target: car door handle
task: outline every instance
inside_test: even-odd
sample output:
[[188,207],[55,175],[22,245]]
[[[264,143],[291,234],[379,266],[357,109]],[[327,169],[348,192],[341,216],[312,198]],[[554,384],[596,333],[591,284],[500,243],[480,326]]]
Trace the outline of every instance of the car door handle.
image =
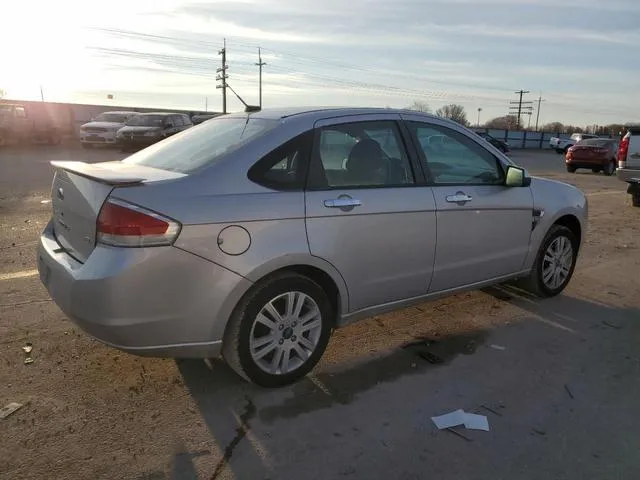
[[472,197],[468,195],[461,192],[459,192],[454,195],[450,195],[446,197],[446,201],[450,203],[464,203],[472,201]]
[[351,198],[339,198],[335,199],[324,200],[324,206],[328,208],[340,208],[361,206],[362,202],[359,200]]

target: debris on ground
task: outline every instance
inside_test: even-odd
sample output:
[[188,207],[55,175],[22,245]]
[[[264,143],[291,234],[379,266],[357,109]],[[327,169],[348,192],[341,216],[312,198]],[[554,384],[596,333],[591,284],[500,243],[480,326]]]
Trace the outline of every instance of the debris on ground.
[[20,403],[12,402],[0,409],[0,419],[3,419],[9,416],[14,413],[18,410],[24,406]]
[[602,321],[602,322],[604,325],[617,330],[621,329],[622,327],[618,325],[611,323],[605,320]]
[[468,413],[461,409],[442,415],[431,418],[434,423],[439,430],[446,429],[462,425],[466,428],[472,430],[476,430],[489,431],[489,426],[487,416]]
[[569,388],[570,387],[566,384],[565,383],[564,387],[568,394],[571,399],[574,399],[574,396]]
[[40,203],[42,204],[46,204],[50,203],[51,200],[41,200]]
[[501,417],[502,415],[502,414],[493,409],[488,407],[485,405],[481,405],[481,409],[482,408],[496,415]]
[[32,357],[27,357],[26,359],[25,357],[24,364],[27,365],[33,363],[34,361]]
[[23,351],[27,354],[31,353],[33,347],[31,343],[27,342],[22,348]]
[[490,348],[497,350],[502,351],[506,350],[506,347],[494,344],[492,344],[491,343]]

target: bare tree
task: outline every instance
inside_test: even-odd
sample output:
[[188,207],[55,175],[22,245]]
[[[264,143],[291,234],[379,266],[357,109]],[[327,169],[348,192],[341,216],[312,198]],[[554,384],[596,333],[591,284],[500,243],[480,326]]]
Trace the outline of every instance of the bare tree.
[[446,105],[440,108],[435,112],[437,116],[450,119],[465,126],[469,125],[467,118],[466,112],[463,106],[458,104],[449,104],[451,105]]
[[425,102],[424,101],[416,100],[407,109],[425,113],[431,113],[432,111],[431,107]]
[[501,129],[505,129],[509,130],[517,128],[517,117],[514,115],[506,115],[508,116],[497,117],[490,120],[485,123],[485,127],[488,128]]

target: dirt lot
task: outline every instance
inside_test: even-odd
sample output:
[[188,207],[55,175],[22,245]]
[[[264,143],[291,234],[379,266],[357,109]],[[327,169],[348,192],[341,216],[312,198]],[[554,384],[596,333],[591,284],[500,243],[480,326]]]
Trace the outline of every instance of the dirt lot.
[[[585,172],[572,175],[563,172],[561,157],[547,153],[514,153],[514,158],[534,173],[571,182],[589,194],[590,224],[575,276],[563,296],[545,301],[532,300],[504,287],[469,293],[370,319],[336,332],[321,364],[309,378],[287,389],[263,390],[244,383],[221,362],[180,361],[138,358],[103,346],[72,325],[49,299],[35,274],[34,251],[37,236],[49,217],[48,188],[51,173],[47,161],[55,158],[94,161],[119,158],[114,152],[43,149],[0,153],[0,407],[14,401],[25,406],[0,422],[0,479],[36,478],[59,479],[325,479],[330,478],[459,479],[631,479],[640,476],[640,414],[640,361],[638,356],[640,335],[640,221],[640,210],[631,207],[624,185],[615,178]],[[466,432],[467,439],[434,428],[429,417],[460,408],[488,415],[491,432]],[[29,341],[33,346],[33,363],[25,364],[22,348]],[[402,349],[407,343],[426,337],[437,342]],[[427,352],[444,362],[431,364]]]

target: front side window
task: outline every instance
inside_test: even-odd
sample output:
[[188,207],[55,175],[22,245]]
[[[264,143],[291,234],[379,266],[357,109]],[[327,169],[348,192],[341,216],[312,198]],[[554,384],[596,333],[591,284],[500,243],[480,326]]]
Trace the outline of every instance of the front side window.
[[244,116],[222,116],[208,121],[199,128],[187,129],[180,135],[175,135],[164,141],[153,145],[126,158],[123,162],[148,166],[183,173],[189,173],[201,167],[213,164],[223,157],[279,125],[279,120],[255,118]]
[[400,135],[396,123],[392,121],[372,121],[341,124],[319,128],[317,132],[313,159],[319,168],[313,170],[311,178],[312,188],[379,187],[402,186],[414,184],[414,176]]
[[423,160],[431,177],[432,182],[437,185],[490,184],[488,185],[500,184],[504,182],[504,171],[497,158],[482,146],[465,135],[449,128],[438,125],[418,122],[409,122],[409,126],[419,147],[424,155]]
[[94,121],[99,122],[107,122],[120,123],[124,123],[128,118],[126,114],[110,113],[103,113],[95,117]]
[[182,126],[184,125],[182,117],[179,115],[175,115],[177,116],[170,117],[169,120],[170,123],[173,123],[173,126],[176,127]]

